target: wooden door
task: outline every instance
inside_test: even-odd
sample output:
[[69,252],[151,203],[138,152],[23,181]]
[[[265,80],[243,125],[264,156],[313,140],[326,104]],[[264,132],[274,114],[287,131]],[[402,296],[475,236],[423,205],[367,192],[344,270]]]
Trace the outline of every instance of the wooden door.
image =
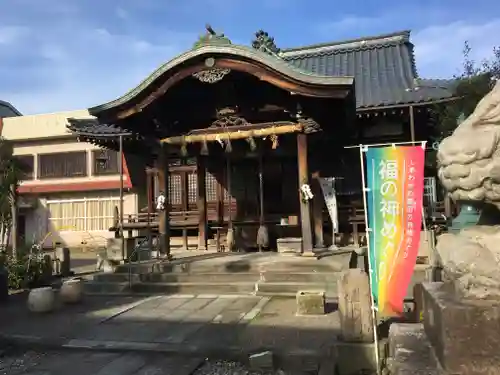
[[184,168],[182,169],[171,169],[169,176],[169,202],[172,212],[176,212],[197,211],[197,183],[196,168]]

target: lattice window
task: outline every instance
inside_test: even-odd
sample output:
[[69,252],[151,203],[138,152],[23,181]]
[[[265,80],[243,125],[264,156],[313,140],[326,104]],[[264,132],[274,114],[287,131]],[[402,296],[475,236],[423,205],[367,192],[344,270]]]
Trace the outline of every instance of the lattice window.
[[44,154],[40,154],[38,158],[38,177],[42,179],[47,178],[82,177],[87,175],[87,155],[86,151],[80,151],[76,152],[58,153]]
[[170,174],[169,177],[168,189],[169,203],[172,205],[178,205],[182,204],[182,180],[181,175],[177,174]]
[[84,197],[79,199],[55,199],[47,201],[47,209],[49,213],[49,219],[52,231],[57,231],[106,231],[113,226],[115,207],[119,206],[119,197],[104,197],[98,198]]
[[197,201],[197,196],[198,192],[197,185],[197,176],[196,172],[192,173],[187,174],[188,182],[188,203],[196,203]]
[[206,193],[206,198],[207,202],[216,202],[217,200],[217,188],[218,184],[216,179],[211,173],[207,172],[205,177]]

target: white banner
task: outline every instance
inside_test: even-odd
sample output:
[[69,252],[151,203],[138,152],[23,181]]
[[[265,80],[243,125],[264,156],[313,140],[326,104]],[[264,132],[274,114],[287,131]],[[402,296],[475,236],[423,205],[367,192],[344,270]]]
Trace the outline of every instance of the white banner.
[[332,222],[333,233],[338,233],[338,214],[336,194],[335,185],[335,177],[320,177],[319,180],[321,188],[328,211]]

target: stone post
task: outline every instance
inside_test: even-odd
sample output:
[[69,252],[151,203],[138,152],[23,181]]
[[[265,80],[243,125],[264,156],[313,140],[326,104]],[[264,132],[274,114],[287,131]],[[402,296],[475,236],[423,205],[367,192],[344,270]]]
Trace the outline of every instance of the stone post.
[[373,322],[371,308],[371,301],[368,275],[362,269],[349,269],[342,274],[338,287],[339,299],[339,309],[341,325],[341,340],[348,342],[363,342],[368,343],[373,341],[374,334],[373,329]]

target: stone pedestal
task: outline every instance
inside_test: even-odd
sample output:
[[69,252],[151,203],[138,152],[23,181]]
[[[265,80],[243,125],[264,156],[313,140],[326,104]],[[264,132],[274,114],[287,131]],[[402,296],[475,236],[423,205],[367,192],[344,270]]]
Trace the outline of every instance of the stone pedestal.
[[341,276],[338,288],[339,300],[339,309],[341,325],[341,340],[349,342],[373,342],[373,321],[372,317],[370,292],[368,275],[362,269],[349,269]]
[[297,308],[297,315],[325,315],[325,291],[299,291],[296,296]]
[[423,299],[423,315],[425,332],[442,367],[450,374],[459,375],[463,374],[472,375],[497,374],[500,370],[500,353],[498,349],[500,345],[500,299],[492,300],[461,298],[453,289],[451,285],[442,283],[423,283],[422,287]]

